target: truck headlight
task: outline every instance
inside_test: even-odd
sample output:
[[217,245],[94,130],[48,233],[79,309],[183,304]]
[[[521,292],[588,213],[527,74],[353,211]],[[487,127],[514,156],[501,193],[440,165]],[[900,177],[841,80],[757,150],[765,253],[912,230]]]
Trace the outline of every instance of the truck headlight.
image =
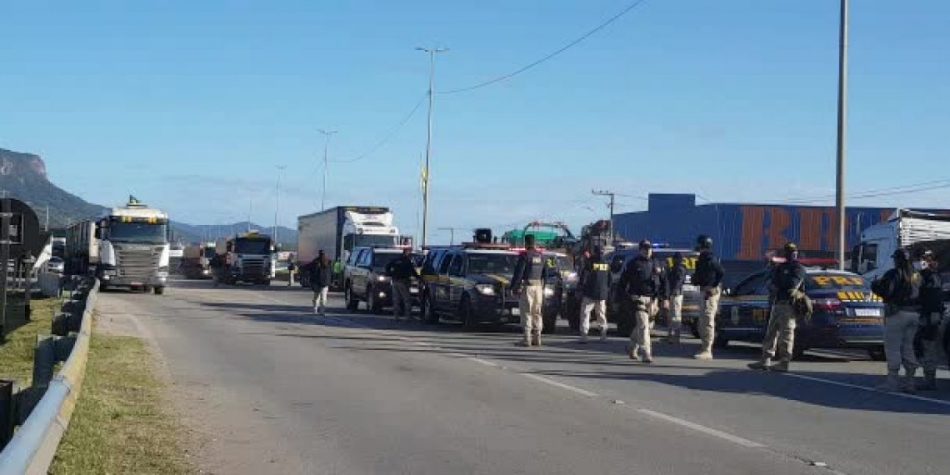
[[495,291],[494,287],[490,284],[477,284],[475,287],[478,292],[483,295],[487,296],[491,296],[495,295]]
[[543,292],[544,297],[554,297],[555,293],[555,292],[554,288],[549,286],[545,286]]
[[377,276],[377,281],[380,282],[385,282],[389,280],[389,277],[384,275],[381,275]]

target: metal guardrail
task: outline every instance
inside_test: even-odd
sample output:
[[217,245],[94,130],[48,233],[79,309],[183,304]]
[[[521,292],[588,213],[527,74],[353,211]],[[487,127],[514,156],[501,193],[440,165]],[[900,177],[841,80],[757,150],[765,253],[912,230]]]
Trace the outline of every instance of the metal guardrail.
[[92,313],[98,296],[99,284],[97,280],[87,297],[78,334],[72,349],[61,370],[52,380],[41,399],[33,409],[29,416],[0,454],[0,474],[46,474],[74,411],[85,374],[88,356],[92,324]]

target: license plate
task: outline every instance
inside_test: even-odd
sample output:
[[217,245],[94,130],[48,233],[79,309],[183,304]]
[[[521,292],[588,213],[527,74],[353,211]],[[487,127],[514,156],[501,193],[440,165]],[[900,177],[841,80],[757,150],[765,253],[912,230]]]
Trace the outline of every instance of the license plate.
[[416,294],[418,293],[418,289],[414,288],[411,288],[410,291],[411,294]]
[[520,309],[516,307],[511,309],[511,315],[514,316],[520,316]]
[[854,311],[854,315],[860,317],[881,317],[881,309],[875,308],[855,308]]
[[683,291],[686,292],[695,292],[699,291],[699,287],[698,286],[686,284],[687,285],[683,285]]

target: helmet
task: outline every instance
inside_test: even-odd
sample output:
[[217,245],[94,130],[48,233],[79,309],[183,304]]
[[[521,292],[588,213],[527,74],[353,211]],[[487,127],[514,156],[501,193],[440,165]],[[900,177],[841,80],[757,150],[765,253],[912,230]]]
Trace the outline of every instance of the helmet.
[[892,254],[892,258],[897,262],[906,262],[910,260],[910,254],[908,250],[903,248],[899,248]]
[[783,248],[783,252],[784,254],[787,258],[798,252],[798,248],[796,244],[792,242],[787,242]]
[[703,250],[712,249],[713,241],[711,237],[707,235],[701,235],[697,237],[697,250]]
[[932,250],[925,248],[918,248],[915,253],[915,259],[931,259],[935,256]]
[[643,250],[652,249],[652,244],[649,240],[643,239],[645,240],[640,241],[638,245],[638,249]]
[[524,235],[524,241],[525,247],[534,247],[535,245],[535,236],[532,234],[528,234]]

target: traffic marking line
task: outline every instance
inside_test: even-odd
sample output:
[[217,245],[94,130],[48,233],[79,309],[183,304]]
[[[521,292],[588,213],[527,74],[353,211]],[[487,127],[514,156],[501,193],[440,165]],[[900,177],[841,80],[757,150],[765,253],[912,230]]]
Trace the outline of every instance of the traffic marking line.
[[765,445],[746,439],[721,431],[669,415],[648,409],[640,408],[637,412],[694,430],[708,435],[723,439],[748,448],[762,448],[766,447]]
[[785,376],[844,387],[870,392],[926,402],[950,407],[950,401],[904,393],[884,391],[875,388],[837,381],[794,373],[784,373]]
[[498,364],[495,363],[490,361],[475,357],[468,357],[467,359],[474,362],[487,366],[492,367],[498,367]]
[[589,397],[598,397],[596,393],[562,383],[531,373],[520,373],[524,376],[539,382],[580,394]]

